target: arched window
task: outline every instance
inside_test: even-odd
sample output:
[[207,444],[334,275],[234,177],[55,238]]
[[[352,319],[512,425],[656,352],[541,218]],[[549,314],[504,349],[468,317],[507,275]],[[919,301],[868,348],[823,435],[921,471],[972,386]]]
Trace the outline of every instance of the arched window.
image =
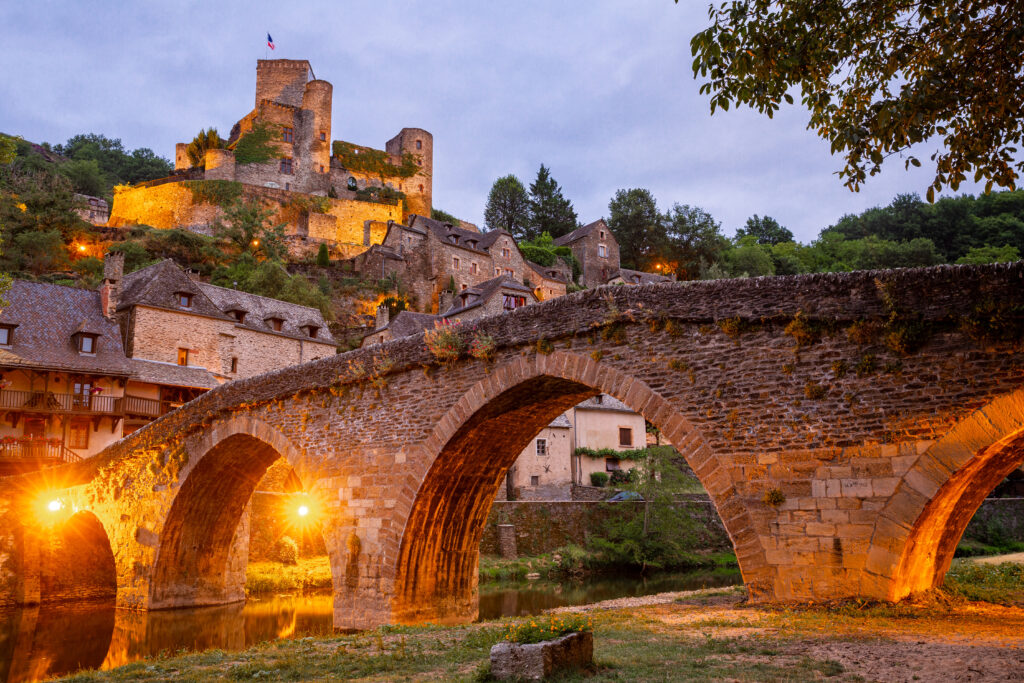
[[353,191],[357,190],[357,182],[355,178],[350,176],[347,181],[347,186],[349,190]]

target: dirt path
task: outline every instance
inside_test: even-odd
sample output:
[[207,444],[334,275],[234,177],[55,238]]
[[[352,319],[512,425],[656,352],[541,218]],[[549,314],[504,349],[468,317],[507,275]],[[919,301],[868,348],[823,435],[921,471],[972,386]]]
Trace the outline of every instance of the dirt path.
[[933,681],[1024,681],[1024,609],[980,603],[964,603],[949,605],[847,607],[805,609],[788,606],[749,606],[742,603],[742,589],[715,589],[614,600],[556,611],[594,611],[596,619],[614,620],[631,615],[642,615],[668,632],[689,633],[696,637],[749,640],[763,644],[773,640],[779,656],[806,657],[840,664],[842,675],[832,679],[894,682]]
[[1024,564],[1024,552],[1018,553],[994,556],[972,558],[973,561],[980,564],[998,564],[1006,562],[1020,564]]

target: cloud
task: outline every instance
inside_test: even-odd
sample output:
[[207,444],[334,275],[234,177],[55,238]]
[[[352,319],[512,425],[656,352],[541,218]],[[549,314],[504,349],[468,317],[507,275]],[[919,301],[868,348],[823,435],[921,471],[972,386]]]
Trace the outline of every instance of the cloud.
[[834,175],[842,160],[828,155],[827,143],[805,129],[807,116],[798,106],[782,111],[773,121],[745,110],[711,115],[690,69],[689,40],[706,22],[706,4],[649,0],[554,3],[531,0],[516,3],[298,2],[285,5],[270,2],[83,3],[46,0],[0,6],[0,25],[11,27],[0,62],[0,129],[36,141],[61,142],[81,131],[120,137],[128,148],[147,147],[171,159],[175,142],[188,140],[201,128],[213,125],[224,133],[252,107],[256,60],[265,57],[268,30],[278,46],[270,57],[310,59],[317,76],[334,83],[333,137],[380,147],[404,126],[427,128],[435,137],[434,205],[479,224],[492,180],[514,172],[528,185],[542,162],[549,166],[585,222],[606,214],[608,201],[618,188],[646,187],[666,210],[673,202],[703,206],[731,232],[754,213],[772,215],[805,242],[846,213],[888,203],[897,192],[923,192],[931,177],[924,168],[906,174],[898,162],[854,195]]

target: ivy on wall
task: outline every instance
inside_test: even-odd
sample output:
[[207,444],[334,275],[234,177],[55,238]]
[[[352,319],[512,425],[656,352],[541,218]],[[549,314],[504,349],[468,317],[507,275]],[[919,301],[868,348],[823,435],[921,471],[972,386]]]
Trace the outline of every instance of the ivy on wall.
[[382,179],[391,177],[408,178],[414,175],[420,170],[417,157],[411,153],[407,152],[403,153],[399,165],[392,164],[390,155],[386,152],[341,141],[334,141],[332,145],[332,153],[342,166],[349,170],[367,174],[376,174]]
[[266,122],[255,123],[253,128],[242,136],[236,143],[234,148],[235,160],[236,165],[243,165],[257,163],[262,163],[282,157],[274,142],[281,140],[281,129],[279,125]]

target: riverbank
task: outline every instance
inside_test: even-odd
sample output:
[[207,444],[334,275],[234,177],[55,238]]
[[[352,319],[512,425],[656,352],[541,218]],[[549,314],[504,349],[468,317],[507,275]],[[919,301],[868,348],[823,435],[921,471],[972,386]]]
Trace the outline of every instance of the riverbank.
[[[587,680],[710,680],[721,679],[799,681],[826,678],[837,681],[1004,680],[1009,672],[1019,671],[1024,657],[1024,609],[972,602],[944,594],[895,606],[845,603],[824,607],[746,606],[741,587],[665,594],[565,609],[588,612],[595,618],[595,669]],[[289,680],[357,679],[369,681],[414,680],[486,681],[489,648],[503,637],[508,622],[493,622],[455,627],[384,627],[363,633],[265,643],[240,653],[215,651],[146,660],[105,672],[86,672],[63,680],[86,683],[128,680],[149,681],[184,680],[202,682],[228,679]]]

